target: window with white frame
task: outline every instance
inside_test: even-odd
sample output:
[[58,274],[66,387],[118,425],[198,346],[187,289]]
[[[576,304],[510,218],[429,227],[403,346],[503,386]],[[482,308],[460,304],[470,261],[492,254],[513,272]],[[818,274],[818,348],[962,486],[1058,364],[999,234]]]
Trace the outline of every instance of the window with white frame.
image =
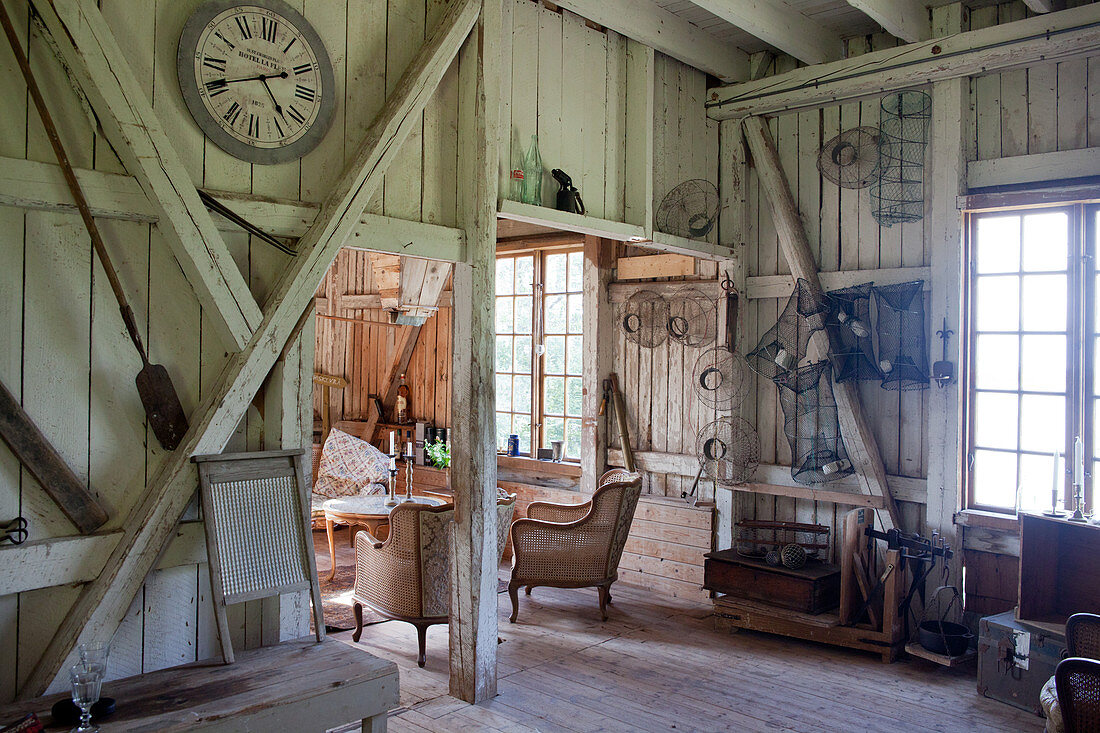
[[1002,210],[971,214],[968,228],[967,311],[966,493],[968,508],[1004,512],[1049,510],[1053,499],[1073,509],[1074,443],[1079,435],[1082,441],[1081,469],[1085,504],[1091,505],[1092,478],[1100,468],[1100,426],[1093,424],[1100,416],[1095,400],[1100,399],[1100,373],[1094,360],[1097,354],[1097,226],[1100,206],[1077,204],[1057,207]]

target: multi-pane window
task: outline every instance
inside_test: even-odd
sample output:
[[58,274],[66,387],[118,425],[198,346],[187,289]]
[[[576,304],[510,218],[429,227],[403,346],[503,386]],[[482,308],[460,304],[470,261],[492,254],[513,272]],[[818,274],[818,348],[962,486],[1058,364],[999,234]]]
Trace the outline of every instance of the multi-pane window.
[[1094,379],[1093,355],[1097,353],[1094,307],[1096,284],[1096,207],[1079,206],[990,212],[972,215],[969,232],[968,287],[969,332],[968,336],[967,483],[968,507],[998,511],[1037,511],[1051,508],[1052,492],[1072,507],[1073,444],[1078,435],[1084,441],[1085,497],[1091,496],[1091,476],[1096,473],[1092,456],[1100,456],[1093,442],[1100,434],[1092,425],[1099,384]]
[[504,448],[509,434],[518,434],[521,454],[532,455],[532,445],[549,449],[553,440],[563,440],[565,458],[579,459],[580,453],[583,377],[582,296],[583,254],[580,250],[568,251],[555,250],[502,255],[497,258],[496,304],[497,447]]

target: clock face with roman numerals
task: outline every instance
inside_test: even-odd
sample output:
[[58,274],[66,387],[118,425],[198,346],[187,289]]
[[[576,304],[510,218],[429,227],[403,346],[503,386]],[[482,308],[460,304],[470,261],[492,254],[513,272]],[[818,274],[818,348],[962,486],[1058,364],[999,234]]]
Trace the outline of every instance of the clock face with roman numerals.
[[181,89],[189,110],[208,138],[233,156],[255,163],[272,164],[299,158],[318,144],[331,122],[335,98],[334,78],[330,60],[316,32],[298,12],[280,0],[213,0],[201,6],[186,23],[179,43],[177,69]]

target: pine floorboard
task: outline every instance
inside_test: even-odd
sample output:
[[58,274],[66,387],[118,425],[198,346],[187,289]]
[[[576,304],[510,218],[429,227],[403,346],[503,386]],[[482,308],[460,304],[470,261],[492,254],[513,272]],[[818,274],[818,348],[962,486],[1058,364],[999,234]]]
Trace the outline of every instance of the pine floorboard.
[[[522,595],[518,622],[510,625],[507,593],[499,596],[498,696],[477,706],[467,704],[448,695],[447,626],[429,628],[426,668],[416,667],[416,636],[413,626],[392,620],[366,627],[359,643],[371,652],[399,664],[401,706],[390,714],[389,729],[398,733],[477,731],[572,733],[644,731],[880,731],[884,733],[903,731],[1042,731],[1043,719],[977,694],[974,665],[948,670],[916,658],[885,665],[871,654],[748,631],[730,635],[713,629],[709,606],[670,599],[617,582],[608,623],[600,622],[595,590],[534,589],[532,597]],[[337,563],[355,562],[344,530],[337,539]],[[322,532],[315,535],[319,572],[330,569]],[[334,635],[350,641],[351,631]]]

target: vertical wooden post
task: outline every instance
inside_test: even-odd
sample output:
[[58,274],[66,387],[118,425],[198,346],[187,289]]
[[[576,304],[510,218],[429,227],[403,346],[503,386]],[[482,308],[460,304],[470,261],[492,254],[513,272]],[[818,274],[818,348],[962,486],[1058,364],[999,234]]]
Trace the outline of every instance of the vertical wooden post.
[[459,214],[467,235],[467,262],[455,264],[454,286],[452,378],[452,445],[451,486],[455,496],[455,512],[450,623],[450,694],[473,704],[496,695],[497,593],[496,490],[494,324],[496,221],[498,151],[502,148],[499,130],[499,87],[501,0],[483,0],[480,19],[461,50],[459,127],[460,151],[459,180],[465,182],[460,189]]
[[599,407],[603,397],[602,381],[612,369],[614,340],[613,307],[609,301],[608,288],[611,278],[611,259],[614,243],[594,236],[586,236],[584,250],[583,293],[583,331],[584,337],[583,372],[586,376],[582,404],[581,485],[594,491],[599,477],[607,468],[607,456],[606,415],[599,416]]
[[[932,92],[932,134],[930,155],[931,165],[926,177],[930,200],[927,217],[932,269],[929,315],[931,324],[945,323],[957,334],[961,333],[962,284],[961,279],[963,230],[961,215],[957,207],[957,196],[965,192],[966,151],[963,142],[967,135],[966,112],[969,101],[967,78],[935,82]],[[961,550],[953,516],[960,506],[961,480],[960,440],[961,392],[957,381],[951,385],[929,389],[927,393],[929,446],[926,515],[927,533],[936,530],[956,550],[955,556],[949,564],[953,584],[961,582]],[[960,337],[949,341],[948,360],[958,364]],[[938,576],[929,580],[930,587],[941,584]]]

